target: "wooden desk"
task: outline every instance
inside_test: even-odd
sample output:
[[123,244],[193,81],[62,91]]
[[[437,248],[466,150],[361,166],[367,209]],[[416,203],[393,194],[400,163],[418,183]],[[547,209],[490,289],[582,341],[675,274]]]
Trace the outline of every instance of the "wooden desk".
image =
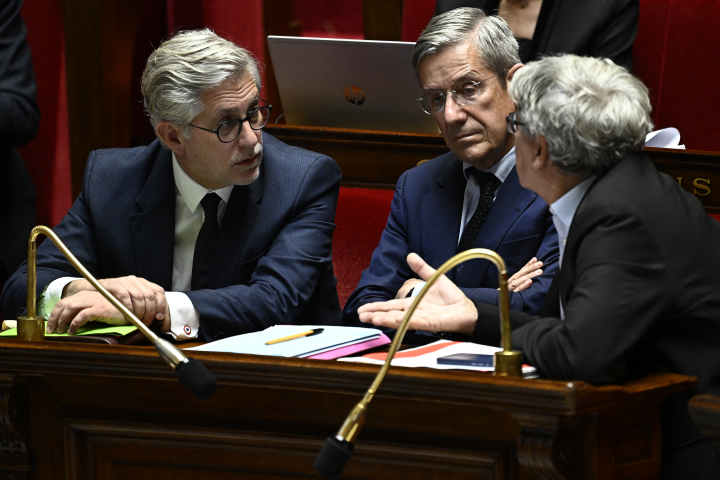
[[[284,125],[267,125],[264,130],[286,143],[325,154],[336,160],[341,167],[344,185],[374,188],[394,188],[396,181],[403,172],[417,165],[418,161],[430,159],[449,151],[441,135],[415,134],[408,133]],[[669,149],[647,148],[646,151],[659,170],[676,178],[686,190],[698,196],[709,213],[720,213],[720,152],[707,152]]]
[[[88,345],[56,342],[27,343],[4,339],[0,343],[0,479],[129,479],[138,480],[316,478],[312,463],[326,436],[334,435],[351,407],[359,400],[377,371],[376,366],[345,364],[340,362],[206,353],[195,353],[217,377],[220,384],[216,395],[208,401],[197,401],[174,380],[170,371],[150,347]],[[472,372],[393,368],[377,395],[344,476],[359,479],[426,479],[533,478],[534,473],[547,478],[656,478],[660,467],[659,405],[666,395],[692,387],[695,379],[672,374],[654,375],[623,386],[593,387],[584,383],[500,378]]]
[[690,400],[689,405],[690,414],[696,427],[705,435],[713,440],[720,448],[720,396],[707,395],[697,395]]

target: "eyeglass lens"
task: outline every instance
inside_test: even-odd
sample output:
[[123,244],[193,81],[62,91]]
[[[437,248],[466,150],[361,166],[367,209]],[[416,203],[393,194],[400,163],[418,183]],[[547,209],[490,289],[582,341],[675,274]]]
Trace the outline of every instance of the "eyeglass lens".
[[449,92],[441,92],[437,91],[424,95],[419,99],[422,107],[425,112],[431,114],[439,113],[444,109],[448,93],[452,94],[454,101],[461,105],[468,105],[475,101],[480,95],[482,84],[473,82],[465,84],[457,90],[453,90]]
[[218,133],[220,140],[224,142],[228,142],[232,141],[239,136],[243,120],[247,120],[253,130],[258,130],[264,127],[268,123],[270,110],[268,106],[262,106],[255,110],[248,118],[229,121],[220,126]]

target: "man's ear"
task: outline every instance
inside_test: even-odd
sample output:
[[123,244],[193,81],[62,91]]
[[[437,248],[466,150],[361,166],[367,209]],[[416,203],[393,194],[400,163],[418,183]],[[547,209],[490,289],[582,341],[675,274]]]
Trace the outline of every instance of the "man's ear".
[[548,154],[548,147],[547,142],[544,136],[537,134],[535,140],[534,151],[534,155],[532,163],[533,168],[538,171],[542,170],[547,167],[553,165]]
[[522,63],[518,63],[513,66],[510,70],[508,70],[506,77],[507,84],[509,85],[514,75],[517,71],[518,70],[524,66]]
[[177,155],[184,155],[184,146],[183,142],[186,140],[180,131],[180,127],[173,124],[165,120],[161,120],[156,127],[157,136]]

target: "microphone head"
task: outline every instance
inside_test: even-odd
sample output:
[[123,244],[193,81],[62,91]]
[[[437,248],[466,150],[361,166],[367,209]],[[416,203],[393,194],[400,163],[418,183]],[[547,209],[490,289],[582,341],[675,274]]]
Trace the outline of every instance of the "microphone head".
[[323,447],[317,456],[313,465],[314,469],[324,477],[334,479],[339,477],[353,453],[354,446],[352,443],[342,440],[342,441],[335,437],[328,437]]
[[201,362],[193,358],[188,358],[188,362],[178,364],[174,372],[177,379],[182,385],[199,399],[208,399],[214,394],[217,388],[217,381],[213,375],[207,370]]

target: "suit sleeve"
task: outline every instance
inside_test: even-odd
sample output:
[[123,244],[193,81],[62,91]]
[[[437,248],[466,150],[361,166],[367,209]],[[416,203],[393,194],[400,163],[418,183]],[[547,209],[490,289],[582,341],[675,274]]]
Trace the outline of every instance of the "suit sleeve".
[[[513,313],[513,348],[523,351],[525,361],[535,366],[543,376],[556,379],[577,379],[596,384],[620,382],[626,372],[628,352],[650,334],[654,324],[675,301],[677,294],[665,260],[641,219],[629,214],[618,213],[603,217],[601,212],[591,212],[599,221],[580,242],[573,271],[567,273],[575,276],[571,292],[565,304],[565,321],[558,318],[543,318],[523,324],[523,318]],[[477,341],[490,333],[487,324],[492,314],[486,310],[480,316],[474,337]]]
[[404,188],[407,177],[406,171],[397,182],[389,216],[379,244],[373,253],[369,267],[363,271],[359,284],[347,301],[343,313],[343,324],[350,326],[367,326],[359,321],[357,310],[360,306],[370,303],[387,301],[393,299],[406,280],[416,276],[407,265],[407,255],[411,252],[408,238],[407,215],[404,196]]
[[587,54],[594,57],[607,57],[632,72],[632,48],[637,34],[639,17],[639,0],[621,0],[614,3],[617,5],[596,34]]
[[186,293],[200,314],[200,330],[212,329],[236,332],[258,331],[276,324],[291,324],[301,313],[313,295],[322,275],[332,268],[331,242],[335,226],[334,219],[339,191],[340,171],[336,163],[328,157],[320,157],[313,162],[306,171],[290,214],[265,255],[260,258],[247,285],[235,285],[220,289],[191,291]]
[[[558,246],[557,235],[551,214],[547,212],[545,223],[546,232],[535,256],[538,260],[543,262],[543,274],[533,279],[533,283],[530,288],[524,291],[515,293],[511,292],[509,297],[511,310],[522,312],[531,315],[538,315],[543,304],[550,285],[558,268]],[[494,288],[461,288],[465,295],[476,303],[483,303],[498,306],[499,300],[499,291]],[[508,277],[517,272],[509,271]],[[529,256],[523,264],[529,261]]]
[[11,0],[0,3],[0,146],[11,147],[18,147],[28,143],[38,134],[40,114],[36,99],[36,85],[30,49],[25,41],[26,35],[26,29],[20,14],[21,0]]

